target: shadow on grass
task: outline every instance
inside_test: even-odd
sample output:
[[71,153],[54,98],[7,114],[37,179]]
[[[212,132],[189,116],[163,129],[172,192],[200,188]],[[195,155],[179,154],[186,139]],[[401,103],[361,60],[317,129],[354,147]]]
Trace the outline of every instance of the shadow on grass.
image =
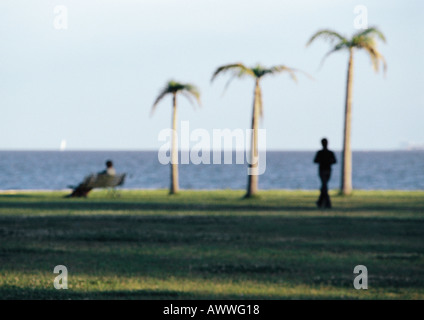
[[[144,210],[175,211],[196,212],[211,211],[252,212],[265,211],[263,212],[276,211],[294,212],[305,211],[318,211],[313,201],[307,204],[301,204],[291,201],[286,205],[269,203],[265,205],[262,203],[247,203],[242,200],[238,203],[224,204],[204,203],[193,203],[173,202],[173,203],[133,201],[106,201],[80,202],[66,201],[62,202],[54,201],[30,201],[8,202],[0,202],[0,209],[8,209],[12,210],[17,209],[48,210],[75,210],[94,211],[98,210],[105,211],[137,211]],[[357,204],[353,203],[349,204],[344,203],[339,205],[335,204],[332,210],[351,212],[372,211],[378,211],[382,212],[395,210],[412,212],[418,210],[422,213],[423,209],[418,206],[408,206],[403,203],[395,204],[391,203],[387,204]],[[330,212],[331,210],[324,210]]]
[[176,301],[181,300],[268,300],[295,299],[321,299],[323,298],[332,300],[349,299],[353,299],[350,297],[323,294],[323,297],[315,295],[300,294],[295,296],[291,295],[266,295],[224,294],[202,294],[189,292],[162,290],[127,290],[105,291],[74,292],[70,289],[65,290],[47,289],[36,289],[22,288],[10,286],[0,288],[0,300],[172,300]]
[[30,199],[35,197],[34,195],[24,194],[0,194],[0,199]]
[[116,300],[123,299],[141,299],[145,300],[152,299],[194,299],[195,295],[190,293],[166,290],[127,290],[105,291],[76,292],[71,289],[64,290],[48,289],[37,289],[23,288],[12,286],[4,286],[0,288],[0,300],[50,300],[65,300],[69,299],[80,300],[87,300],[112,299]]
[[[329,286],[340,288],[351,288],[353,279],[353,266],[364,263],[372,271],[369,284],[374,288],[402,288],[423,290],[424,286],[423,267],[424,220],[376,219],[366,219],[347,217],[218,216],[151,216],[135,215],[63,216],[57,215],[24,219],[4,216],[0,218],[0,273],[14,281],[15,274],[49,274],[53,278],[53,267],[60,264],[67,265],[70,275],[88,275],[87,286],[94,279],[93,290],[98,289],[98,281],[105,279],[104,288],[110,289],[117,277],[127,278],[148,276],[157,279],[189,279],[201,283],[206,279],[210,281],[239,282],[247,279],[264,284],[285,283],[290,280],[310,287]],[[242,295],[227,295],[218,293],[207,296],[197,292],[165,290],[114,290],[84,292],[67,290],[20,288],[8,285],[0,287],[0,299],[219,299],[230,298],[234,299],[267,298]],[[298,298],[314,298],[312,295]]]
[[[312,268],[319,273],[328,269],[328,264],[337,256],[345,263],[344,259],[350,255],[361,257],[368,255],[368,260],[379,265],[384,269],[388,263],[411,263],[411,273],[415,273],[413,264],[420,264],[424,253],[423,220],[375,219],[367,219],[347,217],[292,217],[270,216],[185,216],[181,217],[163,216],[119,216],[101,215],[97,216],[56,216],[34,217],[30,219],[17,219],[13,217],[0,217],[0,270],[18,266],[24,268],[31,260],[31,270],[50,270],[51,264],[58,265],[71,260],[78,272],[89,272],[97,268],[107,273],[120,274],[156,274],[161,277],[167,274],[185,274],[189,271],[203,276],[218,275],[297,275],[302,272],[309,277]],[[349,261],[349,266],[345,269],[350,270],[352,263],[361,261]],[[50,265],[45,265],[47,257]]]

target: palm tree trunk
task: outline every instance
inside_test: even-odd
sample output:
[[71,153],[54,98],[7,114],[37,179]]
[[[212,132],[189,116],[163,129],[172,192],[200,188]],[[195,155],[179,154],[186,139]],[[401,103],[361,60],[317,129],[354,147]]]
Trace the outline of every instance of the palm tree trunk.
[[353,48],[351,48],[350,52],[348,68],[346,90],[345,114],[344,125],[344,133],[343,148],[342,161],[341,190],[341,194],[348,195],[352,193],[352,163],[351,140],[351,116],[352,102],[353,80]]
[[259,115],[260,109],[259,102],[260,90],[259,83],[259,79],[256,79],[254,95],[254,100],[252,116],[252,134],[250,154],[250,162],[249,167],[250,175],[248,175],[248,184],[246,193],[245,198],[248,198],[257,194],[258,190],[258,135]]
[[173,106],[172,127],[173,131],[172,132],[171,158],[171,177],[170,194],[174,194],[178,193],[179,189],[178,176],[178,145],[177,124],[177,109],[176,92],[173,95]]

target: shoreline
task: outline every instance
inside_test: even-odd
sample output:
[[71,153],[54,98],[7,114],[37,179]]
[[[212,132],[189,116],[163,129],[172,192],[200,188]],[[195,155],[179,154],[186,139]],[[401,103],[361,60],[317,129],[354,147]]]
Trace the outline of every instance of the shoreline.
[[[70,187],[65,189],[16,189],[4,190],[0,189],[0,194],[8,194],[31,193],[40,193],[69,192],[73,190]],[[371,192],[369,193],[380,192],[402,192],[406,193],[413,192],[415,193],[420,192],[424,193],[424,189],[413,189],[409,190],[395,189],[354,189],[353,193],[357,192],[364,193]],[[246,190],[244,189],[180,189],[181,192],[212,192],[216,191],[235,192],[241,192]],[[263,189],[258,192],[319,192],[319,189]],[[131,191],[166,191],[169,189],[143,188],[119,188],[115,191],[124,191],[122,192]],[[98,192],[107,191],[107,189],[95,189],[90,192]],[[331,189],[330,192],[335,192],[340,191],[337,189]]]

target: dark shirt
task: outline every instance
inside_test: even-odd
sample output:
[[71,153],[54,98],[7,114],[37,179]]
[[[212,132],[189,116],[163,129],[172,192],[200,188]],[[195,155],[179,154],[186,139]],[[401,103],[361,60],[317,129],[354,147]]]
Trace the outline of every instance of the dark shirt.
[[318,163],[319,165],[319,169],[320,171],[327,170],[331,170],[331,165],[336,163],[336,159],[334,153],[331,151],[327,149],[322,149],[316,153],[315,160],[314,158],[314,163]]

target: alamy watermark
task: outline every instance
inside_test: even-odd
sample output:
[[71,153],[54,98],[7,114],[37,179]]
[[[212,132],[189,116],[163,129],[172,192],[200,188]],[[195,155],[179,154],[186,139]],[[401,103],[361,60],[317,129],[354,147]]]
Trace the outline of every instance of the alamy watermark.
[[60,274],[54,278],[54,285],[55,289],[68,289],[68,271],[66,266],[62,265],[59,265],[55,266],[53,273],[58,274]]
[[359,290],[362,289],[368,289],[368,271],[366,266],[362,265],[356,265],[353,272],[355,274],[359,274],[359,275],[355,277],[353,284],[355,289]]
[[[169,128],[161,130],[158,135],[158,141],[163,143],[160,147],[158,153],[158,159],[160,163],[164,165],[171,164],[241,164],[249,164],[248,175],[262,175],[266,169],[266,129],[257,129],[258,153],[251,157],[251,142],[254,131],[251,129],[242,130],[244,129],[213,129],[211,134],[205,129],[198,128],[190,131],[189,121],[181,121],[180,132],[173,130]],[[177,150],[181,149],[180,155],[180,159],[172,159],[171,152],[173,134],[177,135],[177,145],[175,146]],[[232,156],[235,152],[235,157]]]
[[368,27],[368,10],[366,6],[364,5],[359,5],[355,6],[353,11],[356,16],[353,22],[353,25],[355,29],[367,29]]
[[58,5],[54,7],[53,12],[54,13],[53,26],[56,30],[67,30],[68,28],[68,9],[66,6],[62,5]]

